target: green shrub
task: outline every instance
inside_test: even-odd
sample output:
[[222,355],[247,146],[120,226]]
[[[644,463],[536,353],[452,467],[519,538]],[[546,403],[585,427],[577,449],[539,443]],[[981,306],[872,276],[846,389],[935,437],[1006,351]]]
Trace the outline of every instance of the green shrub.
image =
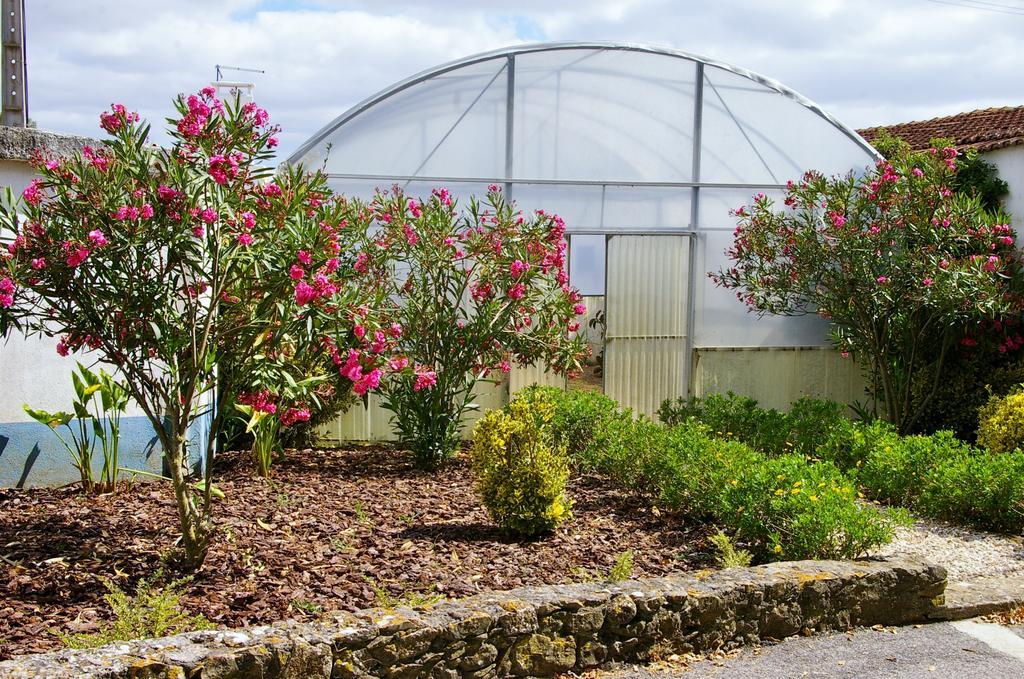
[[620,582],[632,578],[634,567],[634,552],[630,549],[617,555],[615,563],[610,569],[606,579],[611,582]]
[[728,394],[710,394],[704,397],[678,398],[674,404],[669,401],[663,402],[658,413],[660,420],[668,425],[676,425],[694,419],[706,425],[717,437],[729,440],[739,440],[766,454],[778,454],[789,451],[789,423],[786,415],[777,410],[759,408],[756,400],[729,392]]
[[808,464],[803,456],[792,454],[766,460],[761,464],[744,467],[725,487],[722,518],[760,551],[760,556],[776,559],[838,559],[855,557],[892,540],[896,526],[907,521],[907,514],[897,511],[881,512],[876,508],[857,502],[855,483],[829,462]]
[[504,410],[492,411],[483,417],[475,428],[470,456],[475,475],[478,494],[491,517],[502,528],[524,536],[534,536],[551,530],[571,515],[570,504],[565,492],[568,475],[568,462],[564,447],[552,441],[550,426],[555,407],[549,402],[538,398],[513,400]]
[[932,468],[954,454],[965,445],[947,432],[931,436],[901,436],[891,432],[875,440],[874,449],[870,452],[859,473],[859,480],[872,498],[910,507],[914,506]]
[[195,630],[210,629],[214,627],[203,615],[191,615],[181,607],[182,590],[191,578],[176,579],[164,588],[155,587],[153,583],[163,574],[159,570],[151,577],[139,582],[134,596],[130,596],[111,581],[104,581],[109,592],[104,598],[113,611],[114,620],[102,625],[98,632],[72,635],[57,634],[68,647],[78,649],[99,647],[118,641],[155,638]]
[[517,395],[518,400],[542,400],[556,405],[551,424],[551,428],[558,443],[564,444],[570,456],[580,456],[591,446],[594,434],[603,423],[619,416],[618,403],[599,392],[577,390],[567,391],[554,387],[530,387]]
[[739,440],[767,455],[778,455],[795,452],[811,456],[838,429],[845,430],[851,422],[843,415],[847,407],[834,402],[803,397],[794,402],[788,413],[759,407],[756,400],[730,393],[723,395],[717,394],[663,402],[658,412],[659,419],[666,424],[674,425],[693,420],[703,423],[719,438]]
[[992,453],[960,441],[950,432],[938,432],[930,436],[899,436],[890,430],[874,441],[873,447],[859,473],[859,480],[872,498],[910,507],[923,514],[935,517],[968,522],[982,527],[1016,532],[1024,528],[1024,452]]
[[933,467],[928,473],[917,504],[923,512],[936,517],[964,520],[985,528],[1014,532],[1024,530],[1024,454],[1019,451],[1003,454],[994,454],[983,450],[965,448]]
[[883,440],[887,440],[897,436],[891,425],[881,420],[876,420],[869,423],[859,423],[846,420],[836,424],[815,451],[815,456],[832,462],[842,469],[849,470],[859,469],[867,460],[871,453],[881,445]]
[[[896,525],[905,519],[898,511],[890,514],[857,502],[854,482],[829,463],[809,464],[803,456],[792,454],[771,459],[740,441],[713,438],[712,429],[696,420],[690,409],[695,401],[683,401],[680,409],[669,403],[663,407],[676,426],[665,426],[620,410],[606,397],[547,390],[542,395],[555,409],[550,426],[573,427],[573,459],[582,467],[601,471],[627,487],[654,495],[663,506],[697,517],[708,517],[737,534],[763,558],[852,558],[892,539]],[[717,422],[725,422],[728,411],[753,414],[751,432],[771,432],[773,414],[759,420],[754,402],[731,397],[709,397]],[[822,491],[777,495],[780,474],[806,488],[822,484]],[[556,430],[553,437],[557,440],[566,435]],[[534,392],[524,398],[537,399],[540,392]]]
[[1019,389],[1003,397],[993,396],[978,412],[978,426],[977,441],[978,445],[996,453],[1003,453],[1024,447],[1024,390]]
[[806,397],[802,397],[792,403],[787,418],[789,429],[789,440],[792,450],[803,455],[816,455],[819,448],[831,439],[851,431],[853,423],[846,416],[847,407],[837,402]]

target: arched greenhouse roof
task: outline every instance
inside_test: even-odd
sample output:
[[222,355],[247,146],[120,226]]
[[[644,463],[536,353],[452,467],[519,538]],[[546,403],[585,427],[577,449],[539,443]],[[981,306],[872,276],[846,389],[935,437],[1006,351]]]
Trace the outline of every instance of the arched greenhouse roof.
[[[774,190],[811,168],[830,173],[862,169],[876,158],[874,150],[854,132],[798,93],[768,78],[731,65],[676,50],[629,44],[557,43],[514,47],[468,57],[422,72],[369,97],[328,124],[295,152],[288,162],[316,166],[324,163],[337,188],[363,194],[373,183],[445,184],[474,191],[491,182],[519,188],[517,198],[589,202],[601,215],[579,211],[577,226],[603,226],[606,209],[629,211],[629,204],[649,197],[679,216],[691,210],[696,217],[697,203],[678,189],[713,188],[726,203],[757,189]],[[674,193],[679,205],[663,204]],[[702,221],[688,216],[681,226]]]

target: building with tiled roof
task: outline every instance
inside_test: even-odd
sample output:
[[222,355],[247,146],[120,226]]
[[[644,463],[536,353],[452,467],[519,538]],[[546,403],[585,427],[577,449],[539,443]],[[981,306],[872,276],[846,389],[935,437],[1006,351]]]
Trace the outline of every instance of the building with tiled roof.
[[1024,145],[1024,106],[982,109],[919,121],[860,129],[858,133],[871,143],[883,128],[905,140],[916,150],[928,148],[931,138],[952,138],[959,149],[973,148],[983,153],[1011,146]]
[[915,150],[928,148],[933,138],[951,138],[959,150],[975,149],[988,161],[997,166],[1000,176],[1009,184],[1009,194],[1004,200],[1004,207],[1012,216],[1012,223],[1018,233],[1018,243],[1024,242],[1024,106],[981,109],[925,120],[859,129],[858,133],[869,142],[873,142],[883,128],[891,134],[904,139]]

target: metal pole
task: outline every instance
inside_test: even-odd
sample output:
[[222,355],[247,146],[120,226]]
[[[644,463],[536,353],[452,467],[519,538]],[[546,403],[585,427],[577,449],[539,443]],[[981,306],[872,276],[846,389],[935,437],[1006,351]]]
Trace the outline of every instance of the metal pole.
[[703,96],[704,88],[704,63],[696,62],[693,121],[693,151],[691,180],[694,184],[691,196],[691,218],[690,229],[695,235],[689,240],[688,255],[688,275],[686,317],[687,321],[685,347],[686,357],[683,380],[683,393],[689,396],[693,395],[695,370],[694,349],[694,336],[696,318],[697,248],[707,241],[697,233],[699,226],[701,189],[700,188],[702,137]]
[[28,122],[24,37],[25,33],[24,0],[2,0],[2,30],[3,64],[0,74],[3,82],[2,103],[2,113],[0,121],[5,126],[26,127]]

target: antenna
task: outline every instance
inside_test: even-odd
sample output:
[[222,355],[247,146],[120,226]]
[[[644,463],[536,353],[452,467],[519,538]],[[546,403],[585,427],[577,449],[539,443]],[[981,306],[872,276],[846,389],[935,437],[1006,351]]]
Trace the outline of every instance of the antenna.
[[215,65],[215,82],[221,82],[223,75],[222,71],[227,70],[242,72],[248,72],[265,74],[265,70],[259,69],[240,67],[216,64]]
[[215,80],[212,84],[218,91],[223,90],[227,90],[228,94],[241,100],[244,98],[247,102],[252,102],[254,98],[254,90],[255,86],[253,82],[233,81],[227,81],[223,80],[223,71],[232,71],[264,74],[266,70],[260,69],[215,64]]

